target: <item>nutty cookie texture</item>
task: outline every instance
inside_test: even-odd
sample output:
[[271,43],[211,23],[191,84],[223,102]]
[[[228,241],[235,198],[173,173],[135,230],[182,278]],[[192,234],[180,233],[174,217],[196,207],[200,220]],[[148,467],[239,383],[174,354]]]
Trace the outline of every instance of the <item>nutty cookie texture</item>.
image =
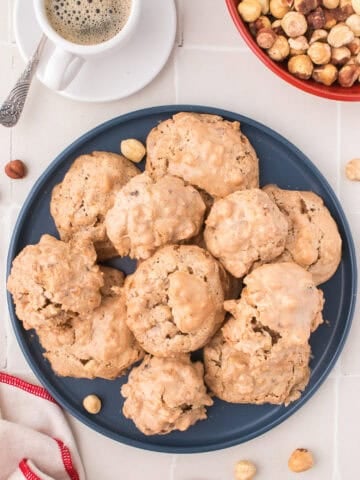
[[316,287],[310,273],[294,263],[266,264],[256,269],[244,279],[245,286],[239,300],[230,300],[225,302],[225,308],[231,315],[221,330],[204,349],[205,381],[214,394],[225,401],[236,403],[260,403],[287,404],[299,398],[309,380],[310,374],[309,363],[311,351],[308,341],[311,334],[322,321],[323,295]]
[[103,275],[96,263],[96,253],[91,241],[84,238],[75,238],[68,243],[62,242],[49,235],[43,235],[38,244],[25,247],[14,260],[7,285],[8,289],[13,297],[18,318],[23,322],[24,328],[29,329],[47,324],[51,325],[62,324],[79,315],[87,314],[100,305],[101,301],[101,295],[100,290],[104,284]]
[[205,345],[215,333],[223,322],[225,313],[223,303],[230,288],[231,284],[226,273],[221,265],[206,251],[196,246],[179,245],[164,247],[156,252],[153,256],[139,264],[135,273],[126,279],[127,323],[144,350],[156,356],[172,356],[193,351]]
[[62,376],[69,376],[79,378],[92,378],[99,377],[107,379],[112,379],[124,374],[131,365],[143,357],[143,351],[126,325],[126,308],[124,291],[122,287],[124,280],[123,272],[107,267],[102,267],[105,283],[101,290],[102,296],[101,305],[90,313],[76,317],[65,324],[54,327],[40,327],[36,330],[42,345],[45,350],[44,356],[48,359],[55,373]]
[[232,275],[239,278],[247,274],[255,262],[259,264],[271,261],[283,252],[288,232],[288,223],[285,217],[266,193],[259,189],[250,189],[232,193],[226,197],[215,202],[206,221],[204,236],[207,248],[223,265]]
[[203,366],[201,362],[192,363],[188,355],[181,355],[175,358],[158,358],[147,355],[139,367],[134,368],[129,375],[128,383],[122,386],[121,393],[125,398],[123,413],[125,417],[133,420],[137,428],[146,435],[165,434],[175,430],[185,431],[196,422],[207,418],[206,407],[212,405],[213,401],[206,391],[203,379]]
[[287,218],[289,225],[289,231],[284,252],[274,262],[293,261],[309,271],[313,276],[315,284],[321,284],[331,278],[336,271],[341,260],[342,241],[336,224],[330,213],[319,196],[312,192],[304,191],[283,190],[273,185],[268,185],[263,189],[274,201]]
[[107,234],[117,251],[122,256],[128,255],[132,258],[145,259],[149,257],[160,247],[167,244],[175,244],[190,238],[198,234],[202,226],[204,213],[206,208],[199,192],[190,185],[186,186],[181,178],[166,175],[155,182],[146,172],[133,178],[117,194],[114,205],[107,213],[105,222]]
[[146,170],[156,179],[168,174],[183,178],[187,182],[204,190],[214,197],[223,197],[237,190],[258,187],[259,183],[259,176],[258,159],[254,150],[247,138],[241,131],[239,122],[230,122],[216,115],[182,112],[161,123],[150,132],[147,139],[147,157]]
[[53,189],[50,207],[51,213],[62,240],[67,241],[77,234],[85,235],[92,240],[100,260],[113,257],[118,254],[106,235],[105,224],[105,216],[107,212],[113,205],[116,193],[132,178],[141,172],[125,157],[109,152],[96,151],[89,154],[82,155],[76,159],[65,176],[62,182]]

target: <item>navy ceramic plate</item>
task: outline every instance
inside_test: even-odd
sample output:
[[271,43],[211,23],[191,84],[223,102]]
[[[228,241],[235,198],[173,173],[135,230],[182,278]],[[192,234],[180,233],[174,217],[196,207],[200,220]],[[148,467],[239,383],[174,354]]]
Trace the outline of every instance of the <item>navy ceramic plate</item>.
[[[100,380],[84,380],[56,377],[42,355],[42,350],[34,334],[23,329],[15,314],[10,294],[8,300],[13,327],[20,345],[31,367],[38,378],[63,407],[84,423],[95,430],[123,443],[151,450],[180,453],[202,452],[219,449],[244,442],[261,434],[279,424],[301,407],[321,385],[333,366],[344,344],[352,320],[356,290],[356,267],[354,247],[349,227],[340,204],[328,183],[319,171],[298,149],[272,130],[252,120],[237,114],[212,108],[185,105],[160,107],[142,110],[118,117],[94,129],[77,140],[55,159],[36,183],[22,209],[14,231],[8,258],[8,272],[14,257],[27,245],[37,243],[43,233],[58,235],[49,212],[49,205],[52,188],[61,180],[75,158],[81,154],[97,150],[119,151],[120,139],[134,137],[144,141],[151,128],[179,111],[193,111],[218,114],[229,120],[241,121],[242,131],[248,136],[260,159],[261,184],[275,183],[283,188],[312,190],[321,196],[338,224],[343,241],[343,254],[339,269],[331,280],[322,286],[326,300],[324,314],[326,321],[312,336],[311,343],[313,354],[311,380],[301,399],[287,407],[266,405],[262,406],[229,404],[219,400],[208,411],[208,420],[199,422],[185,432],[176,432],[163,436],[145,436],[135,428],[133,423],[121,416],[122,399],[119,393],[121,385],[126,381],[126,376],[113,381]],[[82,400],[87,394],[95,392],[103,399],[103,407],[100,414],[95,416],[87,414],[82,407]],[[111,263],[130,274],[134,266],[130,260],[118,259]]]

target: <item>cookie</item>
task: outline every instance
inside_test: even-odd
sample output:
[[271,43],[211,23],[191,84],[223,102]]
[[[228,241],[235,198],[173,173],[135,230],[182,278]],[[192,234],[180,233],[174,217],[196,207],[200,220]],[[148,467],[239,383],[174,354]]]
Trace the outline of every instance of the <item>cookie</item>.
[[250,189],[232,193],[226,197],[215,202],[206,221],[204,237],[207,248],[233,276],[240,278],[249,272],[255,262],[264,263],[271,261],[282,253],[284,249],[288,231],[288,224],[285,217],[268,195],[259,189]]
[[92,312],[88,314],[75,317],[66,324],[55,327],[39,327],[36,332],[45,351],[44,355],[49,361],[53,370],[57,375],[80,378],[93,378],[98,377],[108,379],[112,379],[125,374],[130,366],[142,358],[143,352],[126,324],[126,309],[124,292],[122,287],[123,281],[123,274],[117,270],[103,267],[105,285],[102,290],[102,298],[101,305]]
[[274,261],[293,261],[312,273],[314,280],[317,285],[325,282],[332,277],[336,271],[341,260],[342,241],[336,224],[330,213],[319,196],[312,192],[302,191],[283,190],[273,185],[267,185],[264,190],[276,203],[281,211],[286,215],[289,225],[289,231],[284,252]]
[[145,259],[151,256],[158,248],[167,244],[175,244],[195,236],[201,230],[205,209],[205,205],[198,191],[190,185],[186,186],[182,179],[167,175],[154,182],[146,172],[133,178],[117,193],[114,205],[107,213],[105,222],[107,234],[120,256],[128,255],[132,258]]
[[133,369],[129,374],[128,383],[122,386],[121,393],[125,398],[123,409],[124,416],[132,420],[138,429],[146,435],[166,434],[176,430],[184,431],[197,422],[207,418],[206,407],[211,406],[213,401],[207,393],[203,378],[203,366],[201,362],[192,363],[188,355],[184,355],[174,358],[158,358],[147,355],[139,367]]
[[245,189],[258,187],[259,181],[258,159],[254,150],[247,138],[240,130],[240,122],[231,122],[214,115],[182,112],[161,123],[150,132],[147,139],[147,157],[146,170],[156,179],[168,174],[180,177],[189,183],[204,190],[212,196],[217,197],[223,197],[235,191]]
[[125,283],[127,303],[127,319],[128,325],[144,350],[154,355],[163,357],[176,355],[196,350],[206,344],[215,333],[224,320],[223,302],[226,295],[225,290],[231,285],[221,265],[206,251],[196,246],[178,245],[164,247],[156,252],[153,256],[139,264],[135,273],[127,278]]
[[75,238],[68,243],[62,242],[49,235],[43,235],[38,244],[26,246],[14,260],[7,285],[9,291],[12,295],[18,317],[23,323],[25,329],[35,328],[47,323],[54,325],[68,322],[71,318],[91,312],[101,304],[101,295],[100,290],[104,284],[103,275],[96,263],[96,253],[91,241],[84,238]]
[[85,235],[93,241],[99,259],[103,260],[117,255],[116,251],[107,237],[104,223],[106,213],[113,205],[116,193],[132,178],[141,172],[130,161],[115,153],[95,151],[89,154],[82,155],[76,159],[65,176],[62,182],[53,189],[50,207],[51,214],[62,239],[67,242],[73,235],[81,234]]
[[230,300],[224,303],[225,309],[232,314],[221,330],[204,349],[204,359],[206,372],[205,381],[214,394],[225,401],[236,403],[261,403],[286,404],[298,399],[308,382],[310,373],[309,367],[310,353],[309,340],[310,334],[322,323],[323,293],[315,287],[311,274],[294,263],[265,264],[256,269],[244,279],[245,286],[239,300]]

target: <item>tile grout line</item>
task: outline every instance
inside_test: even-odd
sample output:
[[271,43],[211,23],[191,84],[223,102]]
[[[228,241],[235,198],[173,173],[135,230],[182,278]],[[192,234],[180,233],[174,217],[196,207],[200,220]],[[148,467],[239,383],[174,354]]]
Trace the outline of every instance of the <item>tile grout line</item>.
[[173,455],[172,458],[170,466],[170,475],[169,480],[175,480],[175,473],[177,465],[177,455]]
[[183,48],[189,50],[209,51],[210,52],[228,52],[249,53],[250,51],[248,47],[246,46],[238,46],[214,45],[192,44],[187,44],[183,43]]
[[335,410],[334,421],[334,435],[333,442],[334,452],[334,456],[333,469],[334,467],[333,476],[333,480],[340,480],[339,463],[338,440],[339,420],[339,400],[340,376],[335,378],[334,385],[335,392],[334,393]]

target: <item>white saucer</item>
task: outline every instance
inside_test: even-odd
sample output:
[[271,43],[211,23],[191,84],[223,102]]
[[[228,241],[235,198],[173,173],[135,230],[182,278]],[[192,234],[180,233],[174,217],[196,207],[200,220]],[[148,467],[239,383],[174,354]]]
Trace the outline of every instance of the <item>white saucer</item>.
[[[164,66],[172,50],[176,33],[176,11],[174,0],[142,0],[142,11],[137,31],[123,48],[119,48],[106,57],[87,60],[76,77],[67,88],[57,93],[66,97],[81,101],[92,102],[105,102],[120,99],[128,96],[141,89],[151,82]],[[15,37],[22,56],[26,62],[34,51],[41,36],[41,31],[36,20],[32,0],[16,0],[14,15]],[[55,46],[48,39],[38,67],[37,75],[40,81],[46,85],[43,80],[44,66]]]

